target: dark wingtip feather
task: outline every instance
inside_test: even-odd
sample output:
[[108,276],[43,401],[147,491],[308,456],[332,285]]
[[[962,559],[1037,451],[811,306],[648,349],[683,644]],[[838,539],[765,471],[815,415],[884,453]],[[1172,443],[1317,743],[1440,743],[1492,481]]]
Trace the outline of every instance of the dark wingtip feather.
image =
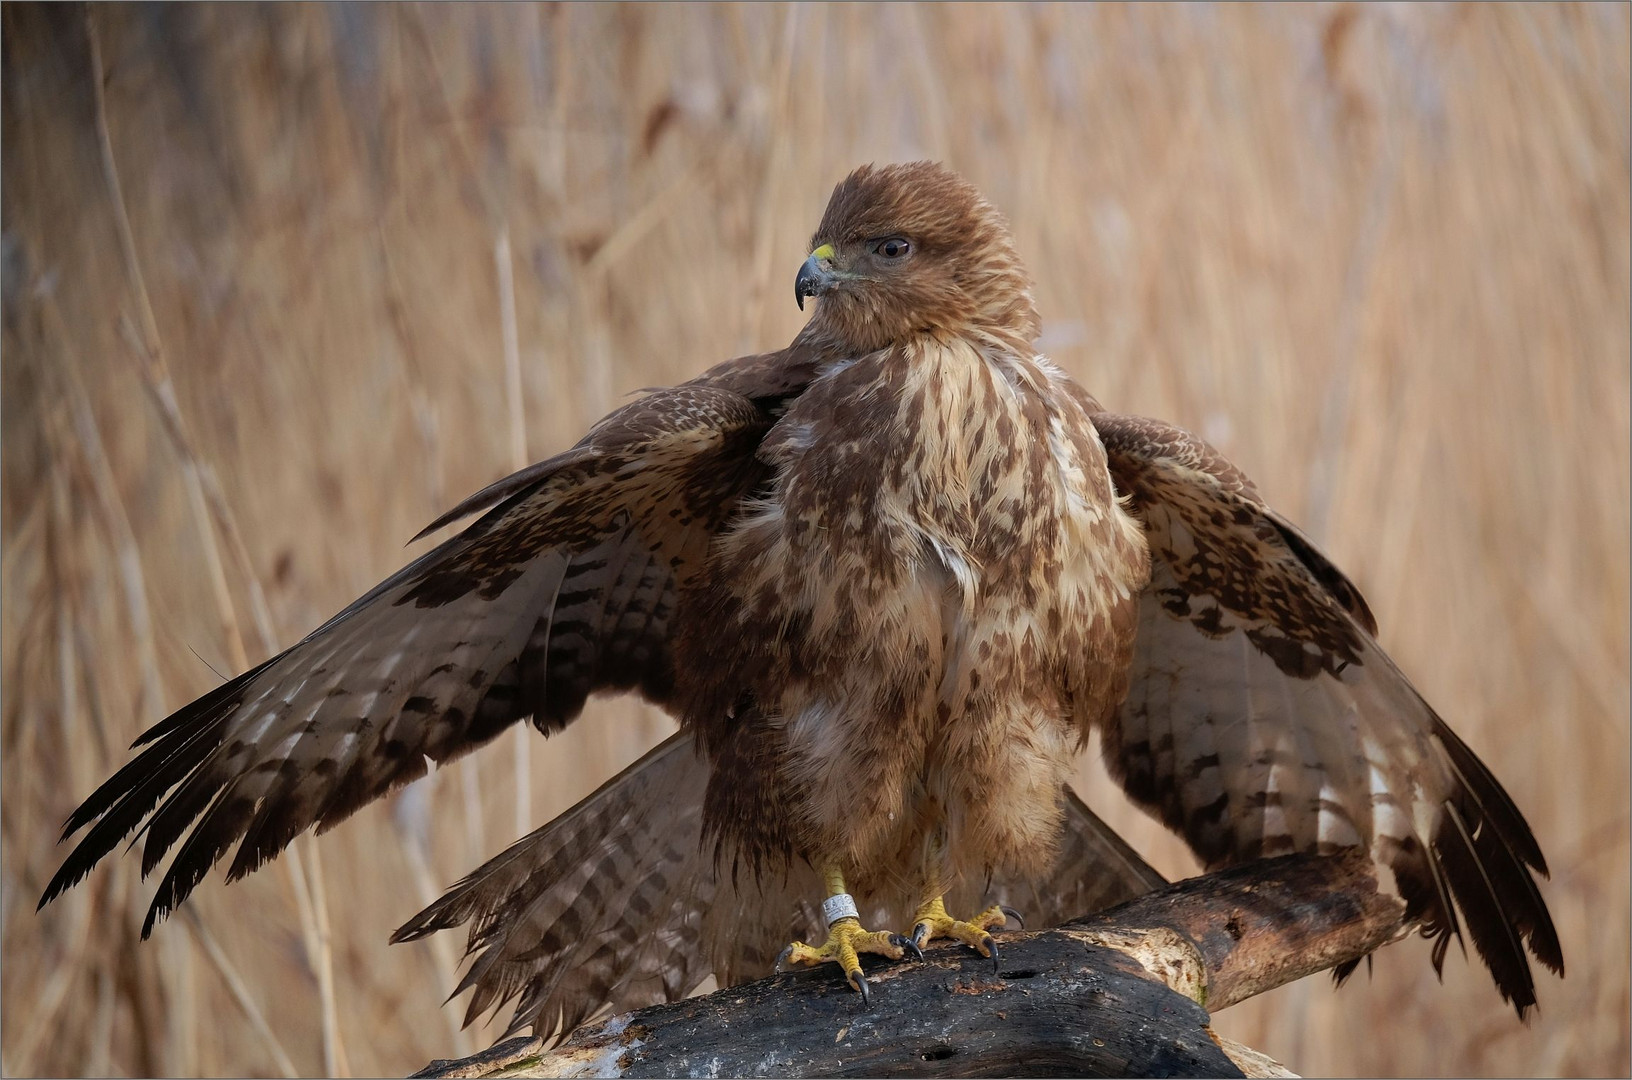
[[250,679],[266,667],[264,663],[208,693],[147,730],[132,745],[146,748],[89,795],[65,822],[59,843],[89,825],[90,830],[64,861],[47,886],[37,906],[37,911],[86,877],[94,867],[119,841],[137,829],[168,790],[194,770],[219,743],[221,731]]
[[156,923],[166,917],[184,902],[215,862],[246,828],[256,802],[235,792],[235,785],[226,785],[214,798],[172,861],[156,892],[143,924],[142,939],[147,939]]
[[1536,987],[1529,957],[1561,977],[1565,968],[1557,932],[1533,874],[1546,872],[1545,860],[1523,815],[1483,762],[1435,715],[1432,730],[1452,780],[1452,790],[1439,809],[1439,820],[1426,850],[1408,837],[1388,860],[1407,906],[1406,918],[1421,923],[1424,935],[1434,938],[1432,960],[1436,973],[1442,975],[1444,958],[1453,937],[1466,955],[1468,938],[1504,997],[1523,1020],[1536,1005]]
[[417,917],[395,929],[388,938],[388,944],[398,944],[423,939],[444,926],[424,925],[419,923]]
[[[141,863],[141,874],[144,879],[157,867],[163,857],[189,827],[219,794],[227,779],[218,772],[209,768],[202,754],[184,780],[148,818],[143,828],[145,835]],[[143,835],[139,833],[132,841],[132,847]]]
[[131,745],[132,749],[154,742],[182,729],[190,728],[220,718],[232,707],[238,704],[247,685],[278,660],[282,658],[282,654],[270,658],[223,683],[147,729]]
[[137,829],[170,788],[194,771],[219,743],[223,722],[227,714],[224,710],[218,715],[205,715],[203,723],[189,728],[174,728],[169,735],[146,749],[94,792],[67,822],[63,839],[89,823],[91,827],[53,876],[39,902],[40,908],[83,879],[122,839]]
[[1433,717],[1433,732],[1440,742],[1467,795],[1476,802],[1481,816],[1499,831],[1509,847],[1530,866],[1545,877],[1549,876],[1547,863],[1527,822],[1505,789],[1485,765],[1436,713]]
[[1536,1003],[1534,981],[1520,936],[1527,918],[1522,908],[1523,896],[1515,891],[1510,869],[1490,859],[1489,844],[1481,844],[1455,804],[1447,801],[1432,846],[1444,864],[1447,877],[1475,948],[1491,973],[1504,999],[1512,1002],[1521,1020]]
[[1530,827],[1504,788],[1472,750],[1436,714],[1433,730],[1461,786],[1455,801],[1461,828],[1466,832],[1477,863],[1497,893],[1503,919],[1541,964],[1561,977],[1565,967],[1556,929],[1531,872],[1547,876],[1547,865]]
[[1354,973],[1363,959],[1367,967],[1368,976],[1372,973],[1373,953],[1367,953],[1362,957],[1358,957],[1338,965],[1332,969],[1333,980],[1336,987],[1342,987]]
[[[129,827],[133,827],[169,785],[154,792],[154,798],[136,814],[129,814],[132,796],[151,790],[158,775],[171,776],[170,784],[179,779],[172,767],[177,756],[186,753],[219,716],[193,714],[191,724],[173,727],[163,738],[145,749],[102,784],[75,809],[64,824],[59,843],[93,822],[102,823],[109,817],[132,817]],[[140,741],[148,741],[151,732]]]
[[41,910],[54,899],[83,879],[94,865],[94,861],[78,863],[71,858],[64,862],[47,885],[36,906],[36,912]]

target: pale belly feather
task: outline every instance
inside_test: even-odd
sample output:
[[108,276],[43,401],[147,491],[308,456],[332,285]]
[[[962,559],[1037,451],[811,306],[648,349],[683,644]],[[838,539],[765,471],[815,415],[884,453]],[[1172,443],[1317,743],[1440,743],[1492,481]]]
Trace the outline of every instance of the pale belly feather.
[[[788,770],[801,794],[803,855],[840,865],[857,892],[939,893],[966,875],[1045,870],[1058,838],[1061,792],[1075,752],[1114,688],[1104,685],[1112,623],[1143,583],[1138,527],[1111,498],[1098,438],[1068,437],[1075,402],[1039,392],[1052,373],[1034,361],[988,357],[961,341],[896,358],[896,371],[840,373],[875,380],[896,390],[890,428],[858,432],[880,450],[834,457],[833,448],[850,436],[841,413],[816,417],[785,452],[783,501],[747,527],[779,530],[753,571],[809,617],[795,640],[793,671],[820,672],[820,677],[784,680],[767,712],[785,736]],[[853,470],[852,483],[824,501],[798,499],[837,459]]]

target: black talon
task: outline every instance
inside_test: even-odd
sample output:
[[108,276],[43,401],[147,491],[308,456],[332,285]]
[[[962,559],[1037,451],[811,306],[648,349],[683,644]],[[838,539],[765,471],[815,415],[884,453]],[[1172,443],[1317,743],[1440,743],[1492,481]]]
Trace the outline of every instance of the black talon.
[[920,959],[922,955],[921,950],[922,946],[927,938],[931,928],[930,924],[921,922],[915,925],[911,939],[916,949],[920,950]]
[[998,971],[1000,967],[1000,960],[999,951],[994,939],[989,933],[982,939],[982,944],[988,951],[994,967],[994,972]]
[[898,934],[892,934],[890,939],[892,945],[902,949],[904,953],[910,952],[915,959],[921,962],[924,958],[921,949],[916,941]]
[[794,946],[790,942],[778,955],[773,966],[774,973],[779,974],[785,973],[787,969],[784,965],[790,957]]
[[848,974],[847,978],[854,990],[858,991],[862,995],[864,1008],[870,1008],[870,991],[867,981],[859,968]]
[[999,910],[1004,914],[1007,919],[1012,919],[1022,931],[1025,927],[1024,919],[1020,913],[1014,909],[1006,905],[999,905]]

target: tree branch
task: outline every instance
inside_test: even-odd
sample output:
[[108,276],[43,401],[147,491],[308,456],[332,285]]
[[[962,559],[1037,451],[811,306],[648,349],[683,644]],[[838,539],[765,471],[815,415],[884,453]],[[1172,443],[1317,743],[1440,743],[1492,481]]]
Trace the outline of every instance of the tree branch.
[[582,1026],[554,1049],[535,1038],[514,1038],[469,1059],[432,1062],[418,1077],[772,1075],[776,1076],[1175,1075],[1291,1075],[1254,1051],[1218,1040],[1208,1028],[1211,1011],[1365,954],[1403,935],[1403,902],[1378,892],[1370,858],[1356,856],[1287,856],[1188,880],[1054,930],[1002,934],[998,967],[958,944],[930,947],[922,964],[881,962],[869,969],[873,1005],[868,1009],[830,967],[778,976],[700,997],[614,1016]]

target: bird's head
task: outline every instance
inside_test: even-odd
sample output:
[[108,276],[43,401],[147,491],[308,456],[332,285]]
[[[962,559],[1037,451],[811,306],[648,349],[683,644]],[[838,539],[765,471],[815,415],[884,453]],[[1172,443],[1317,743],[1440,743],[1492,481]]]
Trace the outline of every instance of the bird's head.
[[859,167],[836,186],[796,281],[796,297],[802,309],[806,297],[821,298],[810,328],[836,336],[850,351],[873,352],[923,334],[996,338],[1017,351],[1026,349],[1039,330],[1029,279],[1015,251],[1007,222],[969,183],[937,162]]

